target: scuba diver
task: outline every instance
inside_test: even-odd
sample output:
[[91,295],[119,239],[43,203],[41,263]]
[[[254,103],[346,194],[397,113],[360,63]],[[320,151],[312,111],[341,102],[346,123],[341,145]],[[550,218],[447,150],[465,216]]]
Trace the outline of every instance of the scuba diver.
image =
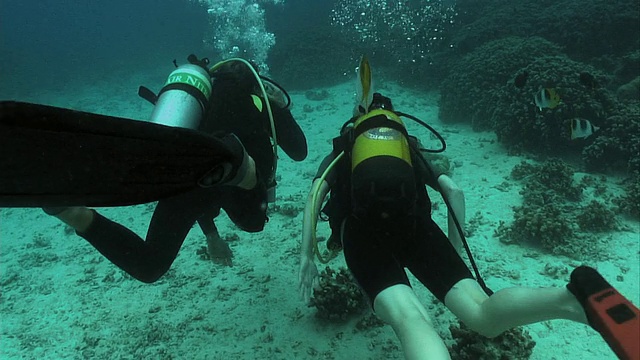
[[219,235],[214,220],[222,208],[237,227],[248,232],[261,232],[267,220],[267,201],[273,201],[278,145],[295,161],[306,159],[307,151],[306,138],[288,109],[290,102],[288,95],[277,84],[258,74],[254,66],[242,59],[233,59],[221,62],[208,69],[208,59],[198,59],[191,54],[188,64],[180,66],[170,74],[165,85],[157,96],[144,87],[140,87],[139,95],[155,104],[150,122],[167,126],[193,129],[219,138],[237,153],[243,154],[233,167],[236,171],[215,186],[204,186],[159,200],[152,217],[145,240],[125,227],[106,218],[94,210],[83,206],[43,207],[45,212],[58,218],[75,229],[78,235],[84,238],[113,263],[140,281],[150,283],[156,281],[169,269],[193,224],[197,221],[206,236],[210,255],[231,266],[231,251]]
[[[551,319],[566,319],[590,325],[600,333],[619,356],[626,359],[637,359],[638,309],[620,295],[592,268],[582,266],[572,271],[570,284],[565,288],[507,288],[493,293],[480,277],[464,237],[458,212],[465,209],[446,198],[446,193],[438,183],[438,175],[424,158],[416,142],[408,134],[401,117],[411,118],[429,129],[442,142],[442,148],[428,151],[441,153],[446,147],[445,142],[435,130],[412,116],[394,110],[390,99],[372,91],[370,67],[364,56],[359,66],[358,83],[358,104],[352,118],[344,124],[338,137],[333,140],[333,150],[323,161],[312,184],[304,214],[298,289],[306,302],[318,280],[318,271],[314,261],[314,253],[322,263],[328,261],[320,252],[315,234],[318,216],[322,211],[328,218],[332,233],[327,245],[330,251],[342,248],[347,266],[366,295],[376,315],[391,326],[399,339],[406,359],[451,359],[447,348],[432,324],[427,310],[416,295],[405,272],[405,267],[438,299],[470,328],[487,337],[494,337],[511,328]],[[431,204],[425,184],[442,193],[476,274],[475,278],[451,242],[431,217]],[[619,306],[621,315],[614,321],[607,310]],[[602,296],[611,300],[606,306],[597,302]],[[329,198],[323,209],[323,201],[330,192]]]
[[[277,156],[271,144],[277,133],[277,144],[293,161],[301,161],[306,158],[308,150],[305,135],[294,119],[289,109],[291,102],[287,93],[274,82],[267,78],[260,78],[267,81],[256,82],[253,70],[245,63],[240,61],[227,61],[220,64],[212,74],[214,83],[208,118],[212,120],[202,122],[198,130],[207,133],[232,133],[240,139],[249,155],[254,159],[258,172],[266,183],[268,202],[275,202],[275,180]],[[220,236],[213,220],[220,213],[220,206],[217,206],[197,221],[206,237],[209,257],[216,262],[226,265],[232,265],[232,254],[228,245]],[[225,211],[240,228],[242,220],[234,216],[240,204],[232,200],[224,207]],[[264,87],[269,100],[269,105],[257,95],[261,92],[260,82]],[[251,225],[246,231],[259,231],[256,226]],[[271,127],[268,114],[272,115],[274,128]],[[254,70],[258,69],[251,64]]]

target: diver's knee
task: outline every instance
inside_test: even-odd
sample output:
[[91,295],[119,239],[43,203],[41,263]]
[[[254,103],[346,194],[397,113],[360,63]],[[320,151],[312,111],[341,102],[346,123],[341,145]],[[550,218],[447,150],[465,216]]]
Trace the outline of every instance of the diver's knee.
[[430,318],[416,307],[411,305],[409,306],[399,306],[397,310],[391,313],[391,315],[381,319],[393,328],[397,330],[403,328],[411,328],[428,326],[426,327],[433,327],[433,324]]
[[386,289],[378,295],[374,301],[374,310],[380,319],[394,328],[406,326],[411,326],[422,323],[432,326],[431,320],[426,312],[413,292],[408,286],[402,285],[396,285],[398,286]]

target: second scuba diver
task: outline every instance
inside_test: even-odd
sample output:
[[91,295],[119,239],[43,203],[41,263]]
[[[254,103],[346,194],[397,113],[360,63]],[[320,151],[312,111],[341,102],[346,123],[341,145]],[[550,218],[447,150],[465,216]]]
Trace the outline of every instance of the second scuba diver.
[[55,216],[75,229],[78,235],[84,238],[112,262],[138,280],[149,283],[156,281],[169,269],[193,224],[197,221],[207,237],[210,256],[231,265],[231,251],[220,237],[213,220],[223,208],[237,227],[248,232],[261,232],[267,220],[267,203],[274,190],[278,145],[294,160],[301,161],[307,157],[307,139],[289,111],[288,95],[271,81],[258,75],[257,70],[245,60],[233,59],[221,62],[208,69],[208,59],[198,59],[192,54],[187,64],[181,66],[171,73],[158,97],[144,87],[139,94],[156,105],[150,120],[159,124],[196,129],[223,139],[235,153],[244,154],[232,167],[237,170],[220,185],[200,188],[190,192],[161,200],[157,203],[145,240],[125,227],[106,218],[94,210],[85,207],[45,208],[45,212]]
[[[517,287],[503,289],[495,293],[488,289],[476,271],[477,281],[452,244],[431,217],[431,203],[424,184],[447,195],[437,183],[437,175],[422,155],[416,141],[409,136],[400,116],[415,118],[395,111],[389,98],[372,93],[368,62],[364,56],[360,65],[358,101],[355,116],[345,123],[331,153],[324,159],[312,184],[304,214],[299,280],[300,293],[307,301],[317,283],[318,271],[314,261],[314,253],[324,262],[315,240],[315,225],[320,211],[328,216],[332,233],[328,246],[330,250],[342,247],[347,265],[356,281],[369,298],[372,308],[379,318],[391,326],[399,339],[406,359],[450,359],[447,347],[434,327],[427,310],[413,290],[406,273],[405,267],[462,321],[470,328],[487,337],[494,337],[511,328],[551,319],[566,319],[590,325],[603,334],[607,328],[590,309],[589,302],[593,294],[602,291],[614,294],[607,282],[592,268],[582,266],[573,271],[568,287],[531,288]],[[464,209],[445,197],[451,217]],[[620,299],[633,316],[633,305]],[[322,209],[323,199],[331,192],[326,206]],[[444,140],[430,128],[443,144],[441,151],[445,149]],[[462,238],[462,225],[457,226]]]

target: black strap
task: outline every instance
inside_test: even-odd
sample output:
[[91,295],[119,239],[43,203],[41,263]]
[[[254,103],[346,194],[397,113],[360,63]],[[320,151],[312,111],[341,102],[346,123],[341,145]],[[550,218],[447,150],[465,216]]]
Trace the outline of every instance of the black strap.
[[193,86],[182,83],[173,83],[165,86],[161,89],[157,96],[158,100],[162,94],[167,91],[172,90],[181,90],[189,94],[198,100],[204,111],[204,109],[208,101],[205,95],[200,91]]

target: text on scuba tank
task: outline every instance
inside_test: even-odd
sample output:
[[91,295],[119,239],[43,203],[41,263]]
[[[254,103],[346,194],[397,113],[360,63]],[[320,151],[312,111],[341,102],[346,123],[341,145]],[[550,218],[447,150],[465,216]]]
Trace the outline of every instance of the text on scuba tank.
[[210,88],[205,83],[202,78],[191,75],[187,73],[175,73],[170,75],[167,80],[167,84],[171,84],[180,83],[189,85],[197,89],[206,96],[208,96],[210,92]]
[[363,134],[368,138],[374,140],[397,140],[401,137],[401,133],[394,129],[382,127],[380,128],[376,128],[368,130]]

